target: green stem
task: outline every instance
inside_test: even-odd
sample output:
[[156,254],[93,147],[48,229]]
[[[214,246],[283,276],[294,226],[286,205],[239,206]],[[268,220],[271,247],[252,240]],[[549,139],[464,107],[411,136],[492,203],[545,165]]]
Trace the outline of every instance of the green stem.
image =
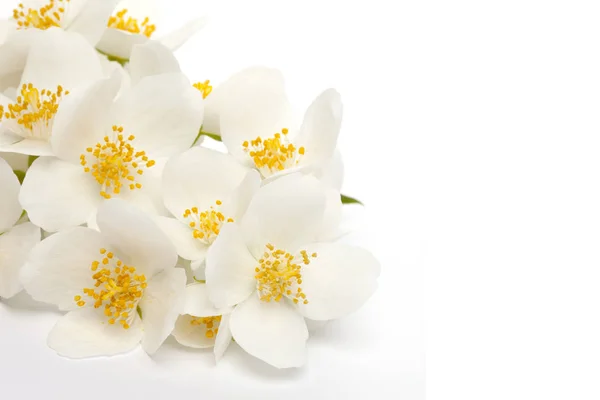
[[202,135],[209,137],[214,140],[219,141],[219,142],[222,141],[220,135],[219,135],[212,133],[203,131],[201,126],[201,128],[197,136],[192,144],[192,147],[197,143],[201,136],[204,136]]

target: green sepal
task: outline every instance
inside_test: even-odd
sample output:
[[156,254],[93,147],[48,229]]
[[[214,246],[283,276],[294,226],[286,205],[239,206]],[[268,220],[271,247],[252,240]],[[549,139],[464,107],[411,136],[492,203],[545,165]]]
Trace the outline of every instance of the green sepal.
[[364,205],[362,202],[354,198],[342,194],[341,197],[342,204],[357,204]]
[[97,52],[107,57],[108,60],[111,61],[117,62],[122,66],[124,67],[128,62],[129,64],[129,59],[123,58],[108,54],[98,49],[96,49]]
[[22,184],[25,177],[26,173],[25,171],[17,170],[13,170],[13,171],[17,177],[20,183]]

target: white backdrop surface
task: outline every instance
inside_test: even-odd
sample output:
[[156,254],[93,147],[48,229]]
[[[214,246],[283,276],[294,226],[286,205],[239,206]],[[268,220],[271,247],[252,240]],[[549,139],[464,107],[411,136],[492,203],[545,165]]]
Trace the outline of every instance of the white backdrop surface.
[[[191,396],[208,399],[368,399],[424,399],[424,334],[422,316],[423,260],[428,244],[423,234],[425,202],[423,187],[428,185],[421,172],[425,162],[422,145],[431,138],[418,124],[411,132],[400,128],[409,121],[436,117],[422,108],[433,94],[421,74],[427,63],[415,56],[426,52],[407,39],[415,35],[416,22],[399,13],[396,2],[379,0],[369,2],[324,0],[316,1],[244,0],[196,1],[174,0],[160,2],[159,29],[167,31],[192,15],[209,15],[211,24],[176,53],[184,71],[194,81],[210,79],[215,85],[246,66],[263,65],[280,68],[286,76],[289,96],[299,116],[317,94],[330,86],[340,90],[346,107],[339,146],[347,166],[343,192],[361,199],[368,207],[347,206],[348,219],[358,222],[359,229],[352,239],[375,253],[382,265],[379,291],[362,309],[346,319],[328,325],[309,339],[309,361],[303,369],[277,370],[245,354],[235,343],[216,367],[211,352],[185,349],[171,339],[151,358],[140,349],[123,356],[74,361],[62,358],[46,347],[45,339],[60,313],[21,296],[0,303],[0,397],[8,399],[72,399],[171,398]],[[0,2],[0,16],[8,16],[15,4],[8,0]]]

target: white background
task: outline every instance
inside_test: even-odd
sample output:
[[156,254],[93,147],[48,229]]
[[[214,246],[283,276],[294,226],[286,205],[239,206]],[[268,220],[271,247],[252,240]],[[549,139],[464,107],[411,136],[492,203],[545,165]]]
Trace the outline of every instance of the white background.
[[[300,370],[279,371],[247,355],[234,343],[216,368],[211,351],[188,351],[170,340],[151,359],[141,349],[125,356],[79,361],[63,359],[46,347],[45,338],[59,314],[46,310],[31,311],[22,297],[0,304],[0,397],[9,399],[26,398],[87,399],[154,398],[253,399],[368,399],[375,396],[386,399],[422,399],[424,391],[424,348],[422,316],[423,272],[422,265],[425,243],[421,236],[423,197],[414,190],[425,178],[413,175],[422,161],[412,142],[422,142],[421,133],[404,129],[399,122],[414,112],[411,99],[401,94],[408,59],[398,40],[407,33],[398,25],[395,6],[384,2],[364,4],[333,1],[197,1],[162,0],[164,31],[195,14],[211,16],[211,24],[177,53],[185,73],[194,81],[209,79],[216,84],[242,68],[260,64],[280,68],[286,76],[290,98],[300,117],[315,96],[328,87],[335,87],[341,92],[346,107],[340,147],[346,161],[347,175],[344,192],[359,198],[367,204],[366,212],[355,206],[348,214],[367,225],[356,236],[356,240],[374,252],[384,266],[379,291],[359,312],[341,321],[333,323],[309,340],[308,364]],[[12,1],[1,0],[0,15],[6,16],[13,7]]]
[[[281,68],[287,77],[290,96],[300,113],[320,90],[334,85],[345,100],[345,117],[340,145],[348,168],[344,191],[365,201],[367,227],[361,232],[383,264],[380,290],[364,308],[309,341],[309,364],[300,371],[274,371],[233,349],[216,369],[209,354],[188,353],[168,344],[151,360],[139,351],[127,357],[76,362],[60,359],[45,348],[44,335],[56,317],[0,306],[0,378],[9,391],[19,390],[25,398],[43,390],[72,394],[84,389],[91,399],[121,392],[155,397],[186,394],[210,398],[423,399],[423,334],[426,327],[428,399],[600,399],[600,281],[600,190],[600,56],[600,9],[597,1],[521,1],[261,0],[195,2],[171,0],[164,16],[166,25],[195,11],[212,15],[212,24],[179,52],[183,67],[192,79],[220,81],[245,65],[264,64]],[[424,304],[426,324],[420,321]]]

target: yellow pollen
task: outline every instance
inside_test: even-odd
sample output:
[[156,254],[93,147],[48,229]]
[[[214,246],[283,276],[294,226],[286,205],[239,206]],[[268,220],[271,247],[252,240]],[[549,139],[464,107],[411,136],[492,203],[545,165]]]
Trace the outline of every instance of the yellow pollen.
[[[82,293],[89,298],[88,301],[92,301],[96,309],[104,307],[104,314],[108,319],[108,324],[114,324],[118,322],[124,329],[129,329],[131,320],[130,314],[135,310],[144,290],[147,286],[145,274],[136,274],[136,268],[125,265],[114,257],[101,269],[97,270],[98,260],[91,263],[92,278],[95,280],[94,287],[90,288],[83,288]],[[87,303],[78,295],[73,298],[79,307],[83,307]],[[100,254],[105,254],[107,250],[101,249]],[[116,266],[118,261],[121,267]],[[108,260],[108,258],[103,258],[103,260]]]
[[123,9],[115,14],[115,15],[110,17],[108,23],[108,27],[113,28],[135,34],[142,34],[149,38],[150,38],[157,28],[154,24],[150,24],[149,18],[145,17],[141,24],[140,24],[138,20],[127,15],[128,11],[127,9]]
[[80,163],[83,167],[85,172],[90,172],[101,187],[100,191],[100,195],[107,199],[119,194],[124,186],[129,187],[130,190],[141,189],[142,185],[136,182],[136,175],[143,175],[143,168],[149,168],[155,165],[155,161],[149,159],[144,151],[136,151],[130,142],[135,141],[135,136],[130,134],[127,138],[123,134],[123,127],[117,126],[113,126],[113,139],[106,135],[102,142],[97,143],[94,148],[90,147],[86,148],[87,157],[85,153],[80,156]]
[[266,302],[275,301],[279,302],[284,296],[289,298],[296,304],[301,303],[308,304],[308,301],[300,286],[302,282],[302,277],[301,273],[302,265],[306,265],[310,264],[310,257],[315,258],[316,254],[309,256],[305,250],[300,251],[300,257],[295,257],[289,253],[283,250],[277,249],[272,244],[268,243],[262,258],[259,260],[259,264],[255,269],[255,278],[257,281],[257,289],[261,300]]
[[25,130],[24,136],[29,137],[47,139],[50,134],[53,118],[58,110],[60,102],[64,96],[69,94],[69,91],[64,90],[62,86],[58,86],[55,92],[47,89],[39,89],[30,84],[23,84],[15,102],[6,107],[0,106],[0,121],[5,120],[13,120]]
[[188,225],[192,230],[192,234],[194,238],[202,241],[206,244],[212,244],[219,234],[223,224],[233,222],[235,221],[231,218],[226,218],[225,215],[217,208],[222,204],[222,200],[216,200],[216,208],[212,206],[207,210],[203,211],[199,211],[197,207],[193,207],[185,210],[182,217],[188,220]]
[[37,9],[25,8],[24,4],[19,4],[17,8],[13,10],[13,17],[17,24],[17,29],[35,28],[45,30],[54,27],[61,27],[61,21],[65,13],[65,8],[70,1],[71,0],[49,0],[47,4]]
[[245,140],[242,144],[243,151],[250,156],[256,167],[265,178],[276,172],[291,168],[297,165],[302,157],[305,153],[305,147],[296,148],[287,138],[288,130],[284,127],[280,133],[275,133],[273,137],[265,139],[259,137],[249,142]]
[[193,87],[199,90],[202,94],[204,99],[206,99],[210,93],[211,93],[213,88],[210,84],[210,80],[207,80],[203,82],[198,82],[194,84],[193,83]]
[[206,332],[205,334],[206,338],[213,338],[218,332],[218,328],[220,324],[222,316],[212,316],[210,317],[203,317],[195,318],[190,321],[191,325],[197,326],[202,324],[206,326]]

